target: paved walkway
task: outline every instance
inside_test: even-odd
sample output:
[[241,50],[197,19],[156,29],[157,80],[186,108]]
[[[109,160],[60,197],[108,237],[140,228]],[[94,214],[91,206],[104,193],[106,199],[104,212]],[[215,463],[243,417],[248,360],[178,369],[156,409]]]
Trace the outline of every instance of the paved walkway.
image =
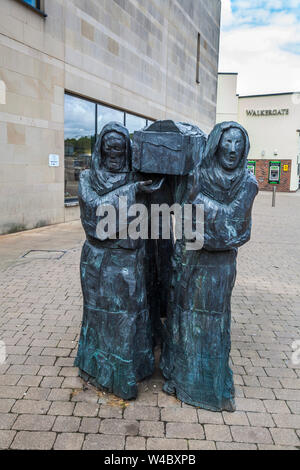
[[[296,195],[278,195],[276,208],[271,209],[271,193],[261,193],[255,202],[253,235],[251,242],[240,250],[237,281],[233,295],[232,352],[231,356],[235,375],[237,411],[233,414],[209,412],[185,405],[162,392],[162,379],[158,370],[150,381],[140,383],[138,399],[134,402],[127,402],[85,386],[79,378],[73,364],[81,322],[82,304],[79,276],[79,259],[83,234],[79,221],[18,234],[0,237],[0,257],[1,261],[0,284],[1,293],[0,338],[6,343],[8,356],[6,364],[0,366],[0,448],[25,449],[147,449],[151,450],[242,449],[300,449],[300,366],[292,363],[292,343],[300,338],[300,198]],[[55,250],[38,252],[29,250]]]

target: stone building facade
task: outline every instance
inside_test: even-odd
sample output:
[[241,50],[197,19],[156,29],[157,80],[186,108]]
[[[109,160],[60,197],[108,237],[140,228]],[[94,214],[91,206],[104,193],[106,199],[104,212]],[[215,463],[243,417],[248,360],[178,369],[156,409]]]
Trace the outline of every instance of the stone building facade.
[[[193,122],[207,132],[215,125],[221,0],[4,0],[0,1],[0,145],[1,170],[0,200],[1,206],[0,233],[4,233],[77,219],[79,212],[75,197],[71,204],[66,204],[65,195],[66,174],[65,169],[65,147],[64,142],[66,117],[65,108],[66,95],[83,98],[100,106],[105,106],[123,113],[147,120],[172,119]],[[72,172],[76,174],[76,159],[72,161]],[[56,167],[49,162],[54,154]]]

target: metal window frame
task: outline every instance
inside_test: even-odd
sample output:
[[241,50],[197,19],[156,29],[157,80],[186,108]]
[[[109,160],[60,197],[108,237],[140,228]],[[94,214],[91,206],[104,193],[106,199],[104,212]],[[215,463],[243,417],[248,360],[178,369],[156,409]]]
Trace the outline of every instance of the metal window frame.
[[200,84],[200,68],[201,50],[201,35],[198,31],[197,38],[197,47],[196,64],[196,83],[199,84]]
[[44,0],[35,0],[36,7],[29,4],[26,0],[14,0],[16,1],[32,11],[36,12],[38,14],[44,18],[48,17],[47,16],[47,15],[44,11]]

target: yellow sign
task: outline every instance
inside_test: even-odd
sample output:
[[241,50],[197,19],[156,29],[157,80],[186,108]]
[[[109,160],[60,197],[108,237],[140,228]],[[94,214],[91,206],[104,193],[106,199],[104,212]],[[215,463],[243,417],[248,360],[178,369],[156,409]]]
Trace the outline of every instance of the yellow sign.
[[283,165],[283,169],[285,173],[286,172],[289,170],[289,166],[287,165]]

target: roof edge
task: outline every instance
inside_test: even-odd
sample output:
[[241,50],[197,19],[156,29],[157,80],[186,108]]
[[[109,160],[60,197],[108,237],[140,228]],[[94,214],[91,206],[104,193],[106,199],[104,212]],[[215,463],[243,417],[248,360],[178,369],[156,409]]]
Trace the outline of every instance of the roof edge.
[[252,98],[259,97],[274,96],[291,95],[296,94],[300,94],[300,92],[282,92],[280,93],[272,93],[266,94],[248,95],[239,95],[239,98]]

